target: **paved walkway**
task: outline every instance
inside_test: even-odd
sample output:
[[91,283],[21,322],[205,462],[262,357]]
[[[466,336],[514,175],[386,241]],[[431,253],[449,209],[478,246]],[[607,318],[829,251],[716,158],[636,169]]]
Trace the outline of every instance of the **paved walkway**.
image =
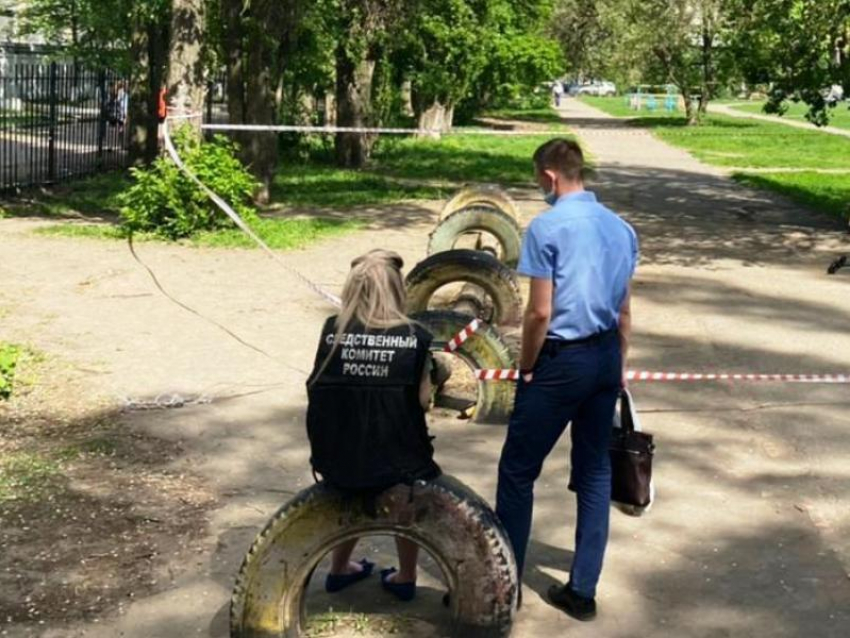
[[[559,444],[538,481],[534,531],[528,559],[524,605],[515,622],[515,638],[562,635],[615,638],[653,636],[795,638],[845,638],[850,620],[850,468],[850,425],[846,387],[797,385],[634,385],[644,427],[658,436],[656,509],[644,519],[631,519],[614,511],[609,552],[599,594],[600,616],[593,624],[574,623],[543,601],[547,587],[566,578],[573,546],[574,498],[566,491],[569,441]],[[252,537],[285,498],[310,483],[305,425],[303,375],[252,354],[159,296],[122,244],[50,239],[29,235],[33,222],[0,219],[0,255],[15,255],[15,260],[0,260],[1,300],[12,310],[0,319],[4,338],[30,343],[82,368],[97,368],[90,383],[107,396],[151,397],[163,392],[245,394],[228,400],[174,411],[132,414],[125,426],[181,443],[186,455],[170,470],[200,475],[222,498],[194,560],[161,566],[161,593],[128,604],[125,612],[87,625],[7,628],[7,635],[52,638],[226,638],[228,601],[234,575]],[[572,99],[561,111],[597,159],[599,170],[591,188],[635,225],[642,239],[643,259],[635,287],[633,368],[688,371],[845,372],[850,356],[848,278],[823,274],[829,260],[847,245],[839,223],[802,210],[778,197],[741,187],[684,153]],[[300,370],[309,369],[321,320],[330,311],[259,252],[208,250],[146,244],[139,249],[173,294]],[[352,257],[378,245],[398,250],[410,265],[422,258],[439,203],[375,210],[371,229],[286,255],[290,262],[337,291]],[[437,417],[432,420],[440,464],[492,502],[504,429]],[[444,616],[438,570],[425,562],[422,596],[410,607],[388,601],[373,581],[331,599],[312,588],[310,608],[411,615],[438,624]],[[363,551],[385,563],[393,560],[387,541],[368,542]],[[521,203],[526,222],[543,207],[531,189]],[[263,384],[276,384],[274,391],[249,394]]]
[[731,105],[719,104],[709,104],[709,112],[722,114],[737,118],[752,119],[781,124],[810,131],[816,131],[846,137],[850,137],[850,130],[832,126],[820,127],[816,127],[808,122],[793,120],[788,118],[760,113],[751,113],[738,110]]

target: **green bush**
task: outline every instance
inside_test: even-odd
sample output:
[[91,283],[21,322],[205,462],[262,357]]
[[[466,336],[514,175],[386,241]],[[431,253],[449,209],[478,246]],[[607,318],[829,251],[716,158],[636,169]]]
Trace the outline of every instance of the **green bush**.
[[[233,222],[187,177],[167,157],[160,157],[148,168],[131,170],[135,183],[118,197],[123,228],[129,232],[148,232],[170,239],[189,237],[199,232],[234,227]],[[175,145],[182,159],[201,181],[233,207],[235,211],[248,221],[256,219],[256,211],[251,203],[257,183],[237,157],[237,146],[224,137],[219,135],[209,142],[201,142],[185,128],[175,134]]]
[[5,400],[11,397],[12,392],[16,366],[21,353],[20,349],[16,346],[9,344],[0,343],[0,400]]

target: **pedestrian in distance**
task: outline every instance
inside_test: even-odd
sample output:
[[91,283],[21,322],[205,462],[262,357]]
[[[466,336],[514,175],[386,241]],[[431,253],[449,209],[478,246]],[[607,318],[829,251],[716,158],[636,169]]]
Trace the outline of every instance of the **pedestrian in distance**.
[[533,156],[536,179],[550,208],[532,221],[525,236],[517,272],[530,278],[530,296],[523,320],[520,372],[515,402],[499,464],[496,509],[515,551],[520,578],[523,572],[532,520],[534,484],[545,460],[569,424],[572,445],[569,487],[577,496],[577,523],[575,533],[575,553],[568,583],[551,587],[548,594],[551,603],[578,620],[589,620],[596,616],[596,592],[608,538],[611,485],[610,444],[615,407],[625,380],[625,365],[631,327],[630,284],[638,259],[638,241],[634,229],[584,189],[582,149],[575,142],[565,139],[554,139],[541,146]]
[[561,103],[561,99],[564,93],[563,86],[561,82],[556,80],[553,84],[552,89],[553,96],[556,107],[559,107]]
[[[424,416],[432,399],[430,346],[433,336],[405,314],[406,293],[402,274],[403,260],[395,253],[377,249],[354,260],[343,290],[341,312],[325,322],[308,387],[307,425],[313,469],[331,486],[354,498],[371,498],[392,486],[437,478],[442,472],[433,459],[433,447]],[[405,602],[415,598],[419,546],[407,539],[396,538],[399,567],[381,570],[382,587]],[[358,538],[340,544],[332,552],[331,568],[325,582],[326,591],[333,594],[370,576],[375,565],[364,558],[357,563],[350,560]]]

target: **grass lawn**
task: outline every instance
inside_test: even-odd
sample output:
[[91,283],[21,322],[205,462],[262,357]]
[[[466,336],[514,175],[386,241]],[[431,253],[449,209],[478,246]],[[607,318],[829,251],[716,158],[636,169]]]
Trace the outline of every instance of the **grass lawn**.
[[[272,187],[272,205],[316,210],[316,217],[264,218],[256,223],[256,231],[272,248],[285,249],[301,247],[317,239],[350,231],[360,227],[354,210],[350,221],[329,220],[322,215],[322,208],[345,209],[358,206],[383,205],[404,200],[440,200],[448,198],[462,185],[468,183],[496,183],[506,186],[533,186],[532,154],[548,137],[539,135],[492,137],[473,134],[458,126],[456,133],[437,140],[384,136],[377,142],[369,165],[362,170],[339,169],[333,165],[333,137],[315,136],[284,151]],[[0,202],[0,216],[36,216],[66,220],[70,218],[108,223],[63,223],[38,230],[43,234],[66,237],[112,239],[125,237],[119,227],[117,195],[131,183],[128,176],[115,173],[64,185],[51,192],[38,193],[31,199]],[[560,118],[550,109],[506,110],[489,113],[489,117],[540,123],[547,128],[560,127]],[[239,232],[227,230],[201,234],[186,243],[199,246],[246,247],[254,244]],[[138,235],[139,241],[152,238]]]
[[556,125],[563,125],[563,121],[557,111],[552,107],[529,109],[500,109],[484,112],[481,117],[497,119],[514,120],[525,122],[542,123]]
[[[356,219],[344,220],[321,218],[300,218],[262,218],[252,224],[253,230],[273,249],[285,250],[301,248],[320,239],[340,235],[361,228],[363,224]],[[61,223],[36,230],[37,234],[51,236],[90,239],[124,239],[127,235],[118,225],[104,224]],[[256,244],[247,235],[236,229],[229,229],[200,233],[191,239],[181,240],[187,245],[199,247],[238,248],[255,248]],[[135,234],[134,241],[166,241],[151,234]]]
[[[846,129],[850,130],[850,108],[845,104],[838,106],[830,111],[831,115],[830,126]],[[805,116],[809,108],[805,104],[797,103],[788,103],[788,110],[782,117],[791,120],[807,122]],[[760,114],[765,114],[763,110],[764,102],[755,102],[743,104],[738,102],[732,104],[734,109],[744,112]]]
[[121,173],[107,173],[101,175],[61,185],[50,191],[45,190],[24,199],[11,199],[0,201],[0,217],[32,216],[64,218],[95,217],[116,218],[118,213],[117,196],[132,183],[128,174]]
[[[626,110],[626,114],[632,119],[633,126],[647,128],[663,140],[688,151],[700,160],[712,165],[744,169],[735,173],[735,179],[746,184],[778,192],[815,209],[846,217],[850,214],[850,174],[826,174],[809,171],[762,174],[747,172],[745,169],[779,168],[808,169],[850,169],[850,139],[823,133],[814,127],[810,130],[793,128],[777,123],[741,119],[719,115],[711,115],[698,127],[687,126],[684,116],[668,117]],[[587,102],[613,115],[620,115],[625,112],[622,98],[588,98]]]
[[668,113],[664,108],[663,100],[659,101],[659,108],[652,112],[645,110],[637,111],[633,109],[627,104],[625,96],[607,97],[583,96],[578,99],[613,116],[620,117],[640,117],[667,118],[674,119],[681,118],[683,114],[679,112]]
[[[460,126],[455,134],[444,136],[440,140],[391,137],[387,136],[379,140],[369,164],[364,170],[345,170],[334,167],[330,139],[312,141],[310,146],[282,158],[274,183],[272,198],[276,203],[299,207],[318,206],[348,207],[360,205],[389,203],[406,199],[446,199],[461,185],[467,183],[498,183],[502,185],[531,185],[533,180],[531,157],[538,146],[547,140],[548,136],[492,137],[462,133]],[[553,114],[538,110],[526,112],[533,118],[546,118]],[[520,112],[511,111],[511,119]]]
[[850,218],[850,175],[835,175],[804,172],[798,173],[773,173],[767,174],[735,173],[732,178],[741,183],[778,192],[811,207],[839,217]]

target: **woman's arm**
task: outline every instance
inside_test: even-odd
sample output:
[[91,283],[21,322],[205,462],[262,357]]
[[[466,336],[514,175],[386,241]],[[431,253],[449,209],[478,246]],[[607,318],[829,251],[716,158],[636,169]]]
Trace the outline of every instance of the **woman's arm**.
[[431,352],[428,352],[424,361],[419,390],[419,399],[422,407],[427,413],[431,407],[432,394],[431,371],[433,363]]

